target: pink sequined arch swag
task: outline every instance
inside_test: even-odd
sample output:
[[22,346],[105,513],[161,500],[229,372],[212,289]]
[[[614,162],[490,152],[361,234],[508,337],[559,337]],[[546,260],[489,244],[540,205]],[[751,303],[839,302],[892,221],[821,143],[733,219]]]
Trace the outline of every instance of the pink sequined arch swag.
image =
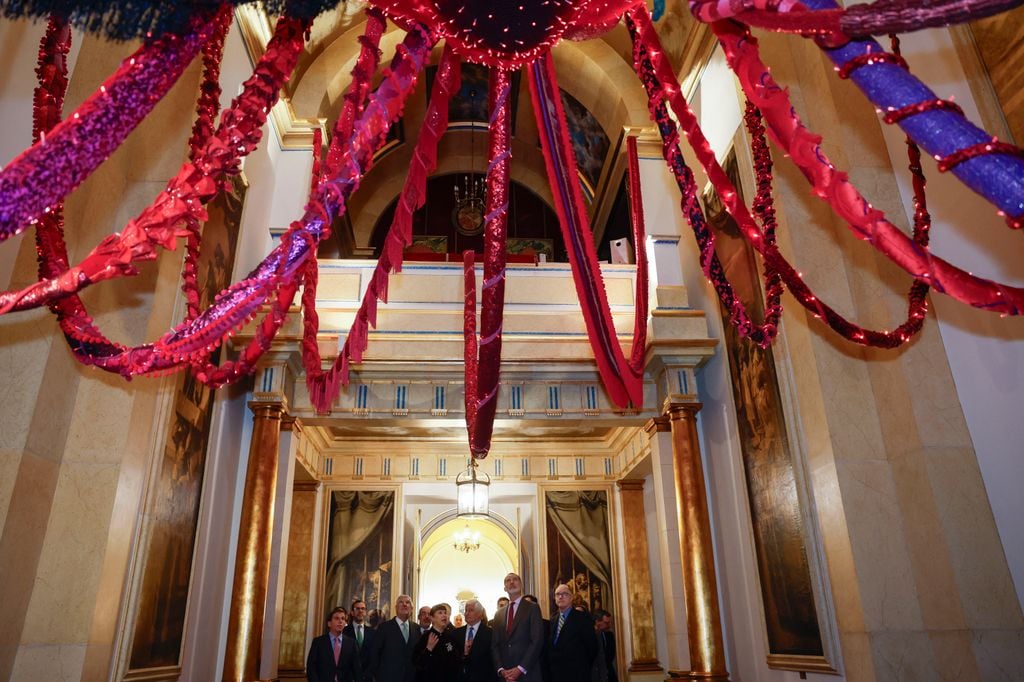
[[[741,335],[768,346],[777,334],[783,288],[843,337],[860,344],[895,348],[921,329],[929,287],[974,306],[1013,316],[1024,310],[1024,290],[975,277],[931,254],[919,146],[999,210],[1013,229],[1024,225],[1024,160],[1020,149],[994,139],[965,119],[956,104],[940,99],[912,76],[896,49],[889,53],[868,36],[879,28],[878,17],[855,7],[845,11],[826,1],[691,1],[694,16],[711,25],[748,97],[746,120],[752,138],[758,189],[751,210],[745,207],[712,153],[664,55],[645,5],[634,0],[531,0],[470,4],[454,0],[370,2],[361,48],[324,160],[316,159],[307,206],[276,247],[249,275],[222,292],[207,310],[199,310],[195,271],[206,204],[222,189],[242,158],[258,146],[267,114],[295,66],[310,20],[285,16],[241,92],[216,123],[220,56],[232,6],[197,5],[184,29],[148,39],[89,99],[61,121],[70,33],[67,21],[52,17],[40,47],[34,110],[35,144],[0,171],[0,241],[35,226],[40,280],[24,289],[0,293],[0,313],[50,306],[78,360],[128,377],[188,369],[202,382],[217,387],[251,373],[284,321],[299,286],[303,285],[303,357],[312,403],[328,413],[352,364],[361,362],[380,301],[387,302],[388,275],[401,269],[403,248],[411,243],[412,215],[425,201],[426,180],[436,167],[438,141],[447,128],[448,99],[458,90],[460,58],[490,66],[486,224],[479,325],[473,254],[466,254],[465,364],[467,424],[472,455],[488,454],[499,385],[511,136],[509,120],[511,70],[524,69],[540,134],[545,163],[596,365],[610,400],[619,407],[641,406],[648,287],[635,139],[627,146],[634,243],[638,246],[636,323],[628,359],[616,334],[580,189],[550,50],[561,39],[592,39],[624,18],[632,36],[634,67],[648,95],[651,115],[662,136],[664,156],[682,192],[681,209],[700,245],[701,265]],[[801,34],[818,42],[844,78],[852,79],[889,122],[907,132],[917,211],[913,238],[907,236],[869,204],[830,161],[763,64],[748,24]],[[864,330],[818,299],[776,246],[771,186],[772,162],[765,137],[771,137],[803,172],[814,194],[828,203],[856,234],[912,275],[907,320],[892,330]],[[367,171],[439,40],[446,42],[398,207],[357,317],[336,360],[326,368],[316,348],[316,250]],[[200,53],[205,67],[188,159],[152,204],[73,265],[64,243],[61,201],[109,156]],[[95,282],[135,274],[138,262],[156,258],[158,248],[174,249],[180,237],[187,248],[182,282],[188,308],[184,319],[159,340],[129,348],[109,339],[94,324],[77,293]],[[763,258],[766,299],[764,320],[752,320],[732,291],[714,252],[714,237],[702,215],[693,177],[678,146],[684,136],[746,239]],[[935,0],[924,9],[894,0],[885,2],[885,30],[902,31],[990,14],[1020,2]],[[407,31],[373,93],[369,84],[379,69],[379,42],[388,17]],[[255,336],[232,360],[212,365],[212,350],[259,315]]]

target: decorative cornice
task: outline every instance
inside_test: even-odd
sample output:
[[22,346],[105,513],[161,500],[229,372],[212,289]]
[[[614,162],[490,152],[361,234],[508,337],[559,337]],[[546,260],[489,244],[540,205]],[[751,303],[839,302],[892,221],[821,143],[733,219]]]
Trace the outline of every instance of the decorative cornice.
[[[323,140],[327,140],[326,119],[305,119],[297,116],[289,98],[282,92],[280,98],[271,110],[269,120],[277,135],[281,148],[287,150],[312,150],[315,130],[320,129],[323,135]],[[236,23],[252,64],[256,63],[263,55],[272,34],[272,30],[269,17],[259,3],[252,3],[235,8]]]

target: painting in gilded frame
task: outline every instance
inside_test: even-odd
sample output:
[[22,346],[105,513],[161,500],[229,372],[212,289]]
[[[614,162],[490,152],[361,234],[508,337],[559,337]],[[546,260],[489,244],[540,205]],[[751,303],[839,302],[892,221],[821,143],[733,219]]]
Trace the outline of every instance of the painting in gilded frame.
[[395,504],[396,496],[395,490],[333,490],[329,500],[323,599],[323,622],[334,607],[341,606],[348,610],[352,602],[358,599],[367,603],[367,623],[372,627],[391,618],[392,586],[394,571]]
[[[728,321],[729,311],[722,308],[725,346],[729,362],[762,600],[767,638],[769,667],[820,672],[836,672],[827,659],[820,625],[807,542],[810,535],[805,525],[808,518],[801,506],[796,470],[787,431],[777,370],[771,348],[765,349],[742,337]],[[764,311],[760,274],[753,249],[744,240],[734,219],[727,213],[713,188],[702,196],[708,223],[716,235],[715,249],[726,275],[754,320],[763,319]],[[724,163],[727,173],[743,198],[735,152]]]
[[610,543],[608,493],[604,490],[558,490],[546,489],[544,493],[547,558],[548,573],[544,598],[548,598],[558,584],[567,584],[573,593],[573,606],[592,612],[598,609],[614,611],[612,552]]
[[[169,421],[157,471],[146,502],[149,521],[143,529],[137,554],[139,578],[132,610],[126,679],[166,679],[153,670],[174,671],[179,666],[186,629],[186,617],[214,397],[214,391],[195,380],[188,371],[176,375]],[[208,206],[209,217],[203,228],[197,275],[201,309],[211,305],[216,295],[230,284],[240,227],[246,187],[244,179],[236,177],[231,187],[212,200]]]

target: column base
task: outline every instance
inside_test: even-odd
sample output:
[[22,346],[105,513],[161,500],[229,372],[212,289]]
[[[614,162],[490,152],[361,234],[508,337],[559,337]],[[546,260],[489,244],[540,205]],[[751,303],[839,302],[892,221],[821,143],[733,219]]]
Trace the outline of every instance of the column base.
[[681,680],[700,681],[723,682],[729,682],[729,673],[726,671],[713,672],[699,671],[691,671],[669,670],[667,675],[666,680]]
[[631,662],[627,669],[628,672],[662,672],[663,670],[657,659],[638,659]]

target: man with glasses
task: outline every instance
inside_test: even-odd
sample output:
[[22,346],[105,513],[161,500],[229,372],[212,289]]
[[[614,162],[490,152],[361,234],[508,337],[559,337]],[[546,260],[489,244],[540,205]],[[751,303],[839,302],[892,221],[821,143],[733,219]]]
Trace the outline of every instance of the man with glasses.
[[590,682],[592,668],[597,649],[597,641],[591,619],[585,614],[574,609],[572,604],[573,594],[567,584],[560,584],[555,589],[554,594],[556,611],[551,620],[549,638],[547,642],[548,662],[551,678],[560,682]]

